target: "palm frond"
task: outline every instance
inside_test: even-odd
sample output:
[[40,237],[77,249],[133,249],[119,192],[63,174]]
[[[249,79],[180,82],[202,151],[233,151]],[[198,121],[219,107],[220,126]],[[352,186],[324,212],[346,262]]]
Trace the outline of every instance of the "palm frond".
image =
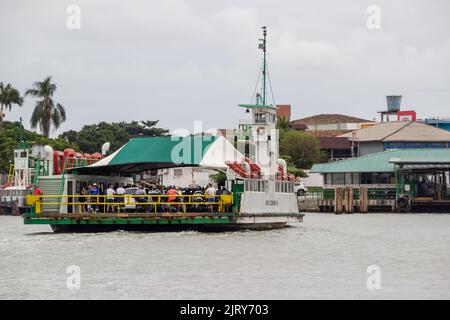
[[33,129],[39,126],[41,131],[45,136],[49,137],[50,130],[52,126],[56,129],[59,128],[62,122],[66,121],[66,113],[64,108],[61,104],[57,103],[53,100],[53,96],[56,91],[57,87],[56,83],[52,83],[52,77],[48,76],[43,81],[34,83],[33,88],[26,90],[26,95],[30,95],[41,99],[36,102],[36,106],[32,114],[31,123]]

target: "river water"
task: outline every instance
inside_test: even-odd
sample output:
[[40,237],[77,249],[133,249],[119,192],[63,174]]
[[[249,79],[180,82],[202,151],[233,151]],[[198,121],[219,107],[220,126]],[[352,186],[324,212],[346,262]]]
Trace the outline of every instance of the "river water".
[[[87,234],[53,234],[48,226],[25,226],[19,217],[0,216],[0,299],[246,299],[419,299],[450,299],[450,214],[434,214],[401,215],[397,214],[339,215],[310,213],[305,216],[304,222],[282,230],[215,233],[181,232],[171,233],[136,233],[122,232]],[[75,281],[71,273],[78,268]]]

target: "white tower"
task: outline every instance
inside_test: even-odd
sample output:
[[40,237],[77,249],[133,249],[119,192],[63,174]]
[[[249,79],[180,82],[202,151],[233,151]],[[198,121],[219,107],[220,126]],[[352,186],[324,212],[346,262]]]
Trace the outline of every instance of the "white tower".
[[268,75],[266,59],[267,28],[263,26],[263,37],[260,41],[259,48],[263,50],[263,64],[260,77],[262,78],[260,89],[262,93],[257,93],[255,104],[240,104],[239,106],[247,109],[247,113],[251,112],[252,118],[249,120],[241,120],[240,125],[241,132],[248,132],[244,135],[249,145],[247,155],[261,167],[264,180],[274,179],[278,169],[279,145],[279,140],[278,133],[276,129],[276,123],[277,119],[276,115],[277,107],[267,103],[267,83]]

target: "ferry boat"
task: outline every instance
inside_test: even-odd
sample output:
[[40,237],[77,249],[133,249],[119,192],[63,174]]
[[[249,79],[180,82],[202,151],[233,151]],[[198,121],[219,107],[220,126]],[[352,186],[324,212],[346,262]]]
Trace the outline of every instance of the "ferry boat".
[[[149,231],[190,229],[201,230],[267,229],[282,228],[292,222],[302,221],[304,215],[299,212],[297,196],[294,192],[294,177],[288,174],[286,162],[279,158],[279,139],[276,127],[276,106],[267,103],[267,79],[266,46],[267,29],[263,26],[263,35],[259,47],[263,52],[261,93],[257,94],[255,104],[240,104],[252,118],[240,121],[238,129],[215,135],[200,134],[183,137],[172,136],[135,138],[108,156],[88,165],[76,165],[69,157],[63,161],[66,165],[60,173],[50,172],[37,178],[37,182],[44,195],[29,195],[26,202],[33,208],[22,216],[25,224],[47,224],[56,232],[77,232],[123,230]],[[201,194],[187,190],[174,194],[155,193],[149,194],[124,194],[112,196],[101,194],[79,196],[81,187],[88,184],[107,185],[130,185],[134,183],[133,175],[141,171],[186,166],[200,167],[221,170],[227,174],[226,189],[218,195]],[[54,157],[47,157],[46,161],[49,168],[54,168]],[[134,204],[132,212],[125,210]]]

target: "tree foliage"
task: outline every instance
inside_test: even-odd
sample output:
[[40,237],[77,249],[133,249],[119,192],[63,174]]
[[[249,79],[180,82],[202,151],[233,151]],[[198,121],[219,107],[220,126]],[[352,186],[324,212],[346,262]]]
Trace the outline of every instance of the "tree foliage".
[[311,134],[305,132],[289,129],[291,130],[280,130],[280,154],[288,156],[291,164],[298,168],[309,169],[314,163],[322,161],[323,157],[320,147],[319,140]]
[[52,82],[52,78],[49,76],[41,82],[36,82],[33,84],[33,88],[29,89],[25,92],[25,95],[29,95],[40,99],[36,101],[35,109],[34,108],[30,122],[33,129],[39,128],[43,135],[48,138],[50,134],[51,127],[58,129],[62,123],[66,121],[66,115],[65,108],[59,103],[53,100],[53,96],[57,88],[56,84]]
[[285,160],[287,165],[287,169],[288,173],[293,174],[297,177],[305,177],[308,175],[302,169],[298,167],[296,163],[292,157],[288,155],[280,155],[281,158]]
[[290,129],[290,121],[289,117],[285,116],[278,116],[276,125],[277,129],[283,130],[287,130]]
[[168,130],[156,127],[158,121],[134,121],[130,122],[123,122],[113,123],[101,122],[97,124],[87,125],[83,126],[79,132],[73,130],[67,131],[58,136],[59,138],[69,143],[76,144],[81,151],[88,153],[101,152],[101,147],[106,141],[111,143],[110,152],[113,152],[118,149],[123,145],[128,142],[129,139],[135,137],[147,137],[167,135],[168,134]]
[[209,176],[211,180],[215,182],[220,188],[220,186],[224,186],[227,179],[227,177],[226,173],[222,171],[219,171],[215,174],[213,174]]
[[0,84],[0,127],[2,124],[3,119],[5,116],[4,111],[11,111],[12,105],[15,105],[22,106],[24,100],[19,91],[16,89],[10,84],[5,85],[2,81]]

